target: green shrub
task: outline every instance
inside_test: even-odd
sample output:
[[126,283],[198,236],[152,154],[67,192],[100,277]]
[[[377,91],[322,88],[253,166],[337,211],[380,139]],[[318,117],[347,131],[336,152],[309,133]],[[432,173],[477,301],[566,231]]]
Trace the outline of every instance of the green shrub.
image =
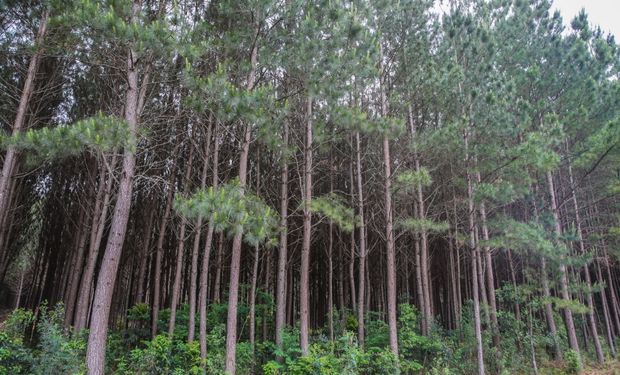
[[580,355],[579,353],[571,349],[569,349],[564,353],[564,357],[566,362],[567,369],[567,373],[572,374],[577,374],[581,372],[582,366]]

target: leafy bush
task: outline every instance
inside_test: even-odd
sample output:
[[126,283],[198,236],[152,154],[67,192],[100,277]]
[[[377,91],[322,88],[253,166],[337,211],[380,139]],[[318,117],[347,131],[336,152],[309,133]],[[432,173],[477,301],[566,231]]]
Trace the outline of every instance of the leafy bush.
[[190,344],[171,340],[168,335],[158,335],[153,340],[146,342],[146,347],[142,349],[139,348],[132,350],[127,360],[120,363],[116,373],[120,375],[137,373],[144,374],[202,374],[199,345],[195,342]]
[[567,369],[567,373],[572,374],[577,374],[581,372],[582,366],[580,355],[579,353],[571,349],[569,349],[564,353],[564,357],[566,362]]
[[[48,310],[47,306],[43,305],[40,310],[40,316],[34,333],[29,330],[36,319],[32,312],[20,309],[15,310],[8,318],[0,334],[0,374],[85,374],[85,365],[84,361],[86,345],[82,337],[72,337],[62,326],[64,311],[62,305],[58,305],[52,310]],[[29,332],[37,334],[32,336],[33,342],[27,342],[26,337]]]

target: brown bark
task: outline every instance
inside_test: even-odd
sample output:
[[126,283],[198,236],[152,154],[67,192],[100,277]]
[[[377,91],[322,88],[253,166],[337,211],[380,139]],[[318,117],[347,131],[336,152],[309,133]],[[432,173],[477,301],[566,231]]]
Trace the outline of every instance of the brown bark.
[[281,160],[282,164],[280,198],[280,227],[279,248],[277,278],[276,313],[276,323],[275,327],[276,333],[276,345],[282,351],[282,331],[286,324],[286,318],[287,264],[288,259],[287,248],[288,233],[287,232],[288,208],[288,162],[286,152],[288,147],[289,133],[288,122],[285,121],[283,132],[283,143],[282,147],[283,151]]
[[[394,355],[398,357],[397,316],[396,276],[395,243],[393,227],[392,197],[391,192],[392,174],[391,169],[390,146],[387,136],[384,136],[383,141],[384,192],[385,214],[386,223],[385,230],[386,241],[387,293],[387,312],[389,331],[389,339],[390,349]],[[381,100],[381,116],[386,117],[388,112],[385,82],[382,81],[380,90]],[[382,73],[387,74],[384,70]]]
[[309,355],[309,273],[310,257],[311,235],[312,227],[310,206],[312,197],[312,153],[313,142],[312,103],[312,98],[308,96],[306,110],[306,134],[304,154],[304,178],[303,211],[303,235],[301,255],[300,284],[299,288],[300,292],[300,343],[302,356]]
[[[606,331],[606,337],[610,352],[610,353],[614,359],[617,358],[613,328],[613,324],[610,316],[609,305],[606,294],[604,289],[600,292],[603,309],[604,319]],[[600,264],[600,263],[597,259],[596,264],[596,271],[597,279],[600,283],[603,279]]]
[[[198,271],[198,261],[200,244],[200,240],[202,232],[202,216],[199,216],[195,224],[195,230],[192,251],[190,278],[189,303],[188,341],[190,343],[194,341],[195,331],[196,299]],[[208,127],[205,140],[206,145],[205,149],[205,153],[201,178],[200,188],[203,189],[206,187],[206,183],[210,154],[210,150],[212,126],[212,122],[210,120]]]
[[[124,150],[122,172],[120,178],[118,195],[112,220],[109,235],[96,286],[88,342],[86,360],[89,375],[104,375],[106,343],[108,328],[108,321],[116,276],[127,227],[127,223],[131,206],[132,188],[135,169],[135,156],[132,148],[128,147]],[[138,73],[136,65],[137,57],[133,49],[129,48],[127,63],[127,78],[128,86],[126,94],[125,119],[128,123],[132,138],[135,139],[138,126],[137,109],[138,91]],[[133,1],[132,18],[134,23],[140,8],[140,0]]]
[[155,213],[154,205],[151,204],[149,208],[148,218],[146,224],[143,241],[143,248],[141,252],[142,256],[140,260],[139,272],[137,281],[138,285],[137,287],[136,302],[139,303],[144,303],[146,299],[145,298],[144,289],[145,291],[147,276],[146,278],[147,269],[147,265],[150,258],[150,252],[151,238]]
[[478,277],[478,266],[477,262],[478,254],[478,245],[475,240],[476,233],[475,210],[473,192],[473,183],[471,174],[469,170],[470,163],[469,144],[469,130],[466,130],[464,135],[465,153],[465,159],[468,165],[467,174],[467,189],[468,211],[469,235],[469,244],[472,252],[471,257],[472,296],[474,308],[474,327],[477,345],[477,355],[478,371],[479,375],[485,375],[485,369],[481,325]]
[[[36,50],[30,60],[19,102],[15,119],[11,131],[13,135],[16,135],[24,129],[30,100],[34,91],[34,83],[43,51],[40,47],[46,34],[48,23],[49,11],[47,8],[41,17],[38,30],[35,41]],[[18,155],[18,151],[14,146],[9,145],[6,150],[4,157],[2,170],[0,172],[0,222],[3,226],[11,221],[8,218],[10,208],[12,179]],[[4,227],[0,227],[0,253],[4,257],[4,235],[5,231]]]
[[[583,270],[586,286],[586,300],[588,308],[587,318],[593,342],[598,363],[604,363],[605,359],[601,344],[598,335],[598,331],[595,318],[595,308],[593,300],[592,284],[591,277],[588,265],[586,264]],[[568,164],[568,172],[572,198],[574,211],[576,228],[578,241],[580,252],[583,256],[587,253],[583,237],[581,218],[576,194],[574,181],[573,177],[572,166],[569,159]],[[568,149],[568,143],[566,145]]]
[[[235,375],[236,367],[237,316],[238,304],[239,274],[240,268],[242,239],[243,233],[237,233],[233,239],[231,255],[229,294],[227,321],[226,352],[226,360],[225,371],[231,375]],[[251,139],[251,129],[250,125],[245,125],[242,140],[242,146],[239,164],[239,183],[243,193],[246,185],[248,156]],[[247,90],[250,91],[254,88],[256,77],[256,69],[258,57],[258,45],[255,40],[251,54],[251,69],[248,77]],[[255,35],[258,36],[261,27],[257,25]]]
[[[500,338],[499,325],[497,315],[497,307],[495,291],[495,279],[491,252],[491,248],[486,244],[483,248],[483,254],[486,267],[485,273],[486,279],[486,290],[488,295],[487,299],[489,304],[489,312],[491,324],[493,345],[497,348],[499,348],[500,342]],[[483,240],[488,242],[490,238],[487,224],[486,207],[485,203],[481,202],[479,206],[480,217]],[[477,180],[480,184],[481,178],[479,170],[477,173]]]
[[[74,328],[75,332],[79,332],[88,325],[89,313],[91,302],[91,294],[96,263],[97,261],[111,199],[113,178],[112,174],[106,174],[103,166],[100,166],[100,173],[99,190],[92,220],[91,230],[89,242],[89,249],[86,267],[81,278],[75,315]],[[117,159],[113,157],[111,170],[113,170]],[[101,201],[101,195],[104,195]]]
[[[204,361],[207,355],[207,303],[209,272],[209,264],[213,238],[214,228],[214,219],[210,217],[207,229],[207,233],[203,255],[199,284],[199,294],[198,298],[199,304],[199,335],[201,359]],[[216,120],[214,134],[213,168],[212,185],[214,189],[218,187],[219,181],[219,135],[219,124]],[[221,263],[221,242],[218,245],[218,277],[219,275],[219,263]],[[216,289],[217,296],[219,301],[219,289]],[[222,237],[220,234],[220,242]],[[219,288],[219,284],[215,286]]]
[[161,220],[158,236],[157,245],[155,255],[155,261],[153,275],[153,291],[151,335],[153,338],[157,335],[160,305],[162,294],[161,290],[162,280],[162,261],[164,250],[163,248],[167,225],[171,212],[175,188],[174,185],[176,162],[176,149],[173,153],[174,157],[167,184],[168,188],[165,210]]
[[[546,174],[552,212],[555,224],[555,234],[559,239],[562,235],[562,231],[559,212],[557,205],[553,180],[552,172],[548,171]],[[578,353],[580,352],[571,310],[567,308],[563,309],[566,328],[569,341],[569,347]],[[570,302],[571,298],[568,288],[568,279],[566,265],[561,258],[559,267],[560,277],[560,293],[563,300]]]
[[364,212],[364,200],[362,176],[361,142],[359,132],[356,132],[356,162],[357,184],[357,203],[359,222],[359,259],[358,282],[358,302],[357,307],[358,331],[358,344],[363,349],[365,341],[365,326],[364,321],[365,317],[365,313],[364,309],[365,305],[365,280],[366,258],[367,253],[366,248],[366,240]]
[[[357,311],[357,306],[356,291],[354,271],[355,263],[355,254],[356,248],[355,237],[355,233],[353,230],[350,235],[350,254],[348,268],[349,281],[351,306],[353,311]],[[351,197],[355,197],[353,170],[353,162],[351,162],[350,169],[350,193]],[[355,206],[355,201],[351,203]]]
[[[185,232],[187,224],[187,220],[184,216],[181,220],[180,226],[176,259],[175,273],[172,294],[168,332],[169,336],[173,336],[175,327],[176,319],[177,306],[179,302],[181,291],[181,281],[183,270],[184,249],[185,239]],[[184,189],[185,195],[189,190],[190,186],[193,161],[193,148],[190,142],[189,144],[190,149],[188,159],[188,164],[186,169],[186,173],[184,177],[185,184]]]

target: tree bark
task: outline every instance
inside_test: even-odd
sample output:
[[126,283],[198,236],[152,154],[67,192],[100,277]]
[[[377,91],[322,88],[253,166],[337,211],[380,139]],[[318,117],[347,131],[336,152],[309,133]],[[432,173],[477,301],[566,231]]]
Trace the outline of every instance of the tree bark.
[[[491,323],[493,345],[499,349],[500,343],[500,338],[499,325],[497,315],[497,307],[495,291],[495,281],[491,251],[491,248],[486,244],[483,248],[483,254],[486,265],[486,270],[485,274],[486,278],[486,289],[488,296],[489,308],[490,308],[489,312]],[[481,201],[479,208],[483,240],[488,242],[490,238],[487,224],[486,207],[485,203]],[[477,173],[477,180],[480,184],[481,178],[479,170]]]
[[303,237],[301,254],[300,287],[300,343],[302,355],[306,357],[309,353],[309,271],[312,222],[310,206],[312,197],[312,146],[313,135],[312,108],[312,98],[308,96],[306,111],[306,135],[304,155],[304,181],[303,208]]
[[[562,231],[559,212],[555,195],[555,190],[553,180],[552,171],[546,173],[551,205],[551,208],[555,224],[555,233],[559,240],[562,235]],[[571,310],[567,308],[563,309],[568,339],[569,339],[569,347],[579,354],[580,352]],[[568,279],[566,267],[563,257],[560,260],[559,270],[560,274],[560,291],[562,299],[570,303],[571,299],[568,287]]]
[[[176,259],[175,274],[172,295],[168,333],[171,338],[174,334],[176,319],[177,306],[179,302],[181,291],[181,282],[183,270],[184,249],[185,239],[185,232],[187,224],[187,219],[183,217],[181,220],[180,226]],[[191,175],[193,163],[193,146],[189,141],[187,146],[190,148],[186,171],[184,178],[185,183],[184,190],[186,194],[189,190],[191,181]]]
[[[99,190],[92,221],[89,243],[89,250],[86,267],[81,278],[75,315],[74,328],[75,332],[79,332],[87,326],[89,321],[89,311],[91,303],[91,292],[93,285],[94,274],[109,208],[112,191],[113,177],[111,174],[106,174],[103,164],[100,168],[100,175]],[[114,170],[116,163],[116,157],[113,156],[111,170]],[[103,194],[103,201],[99,200]]]
[[[120,178],[118,195],[109,235],[96,286],[88,341],[86,361],[89,375],[103,375],[105,366],[106,343],[108,328],[108,321],[116,276],[127,227],[127,223],[131,206],[132,191],[135,168],[135,155],[131,146],[124,149],[122,173]],[[138,124],[137,112],[138,96],[138,73],[136,65],[137,57],[133,49],[129,47],[127,63],[127,78],[128,86],[126,94],[125,117],[130,129],[132,139],[136,139]],[[140,8],[140,0],[134,0],[132,10],[132,21],[135,22]]]
[[[49,11],[47,8],[41,17],[35,43],[36,50],[30,60],[19,102],[15,119],[11,131],[13,135],[17,135],[24,129],[30,100],[34,91],[34,83],[43,51],[40,46],[44,40],[48,24]],[[3,166],[0,175],[0,222],[3,226],[10,222],[8,218],[11,199],[11,194],[12,178],[18,155],[18,151],[14,146],[9,145],[6,150],[4,157]],[[0,254],[4,257],[4,227],[0,227]],[[9,259],[3,259],[7,262]]]
[[176,162],[176,151],[178,148],[173,153],[173,162],[167,184],[168,188],[168,192],[166,200],[166,206],[161,221],[158,236],[157,246],[155,254],[155,266],[154,264],[152,315],[151,335],[153,339],[157,335],[160,305],[162,294],[161,289],[162,279],[162,260],[164,251],[163,247],[165,238],[167,225],[171,212],[175,188],[174,186]]
[[288,261],[287,246],[288,235],[287,231],[288,209],[288,159],[286,154],[288,146],[289,134],[288,122],[284,121],[282,155],[281,161],[282,163],[280,197],[280,227],[277,284],[276,309],[276,345],[281,351],[283,348],[282,335],[286,322],[287,261]]
[[[199,335],[201,359],[206,361],[207,351],[207,303],[209,272],[209,264],[213,238],[214,228],[214,219],[210,216],[208,225],[206,238],[201,267],[201,271],[199,283],[199,316],[200,320],[199,325]],[[219,129],[219,124],[216,120],[214,134],[213,168],[212,185],[214,189],[218,187],[219,181]],[[218,244],[218,264],[221,263],[221,244]],[[218,299],[216,302],[219,302],[219,293],[216,288]],[[219,277],[219,268],[218,275]]]
[[[383,141],[384,192],[385,213],[386,225],[385,229],[386,241],[387,293],[387,311],[389,331],[389,341],[390,349],[395,356],[398,357],[397,315],[396,278],[395,243],[393,229],[393,218],[392,205],[391,184],[392,174],[391,169],[390,146],[387,136],[384,136]],[[382,78],[380,91],[381,99],[381,115],[387,118],[388,112],[385,83]],[[382,52],[380,57],[383,58]],[[382,73],[387,74],[384,70]]]
[[359,259],[358,282],[358,301],[357,305],[358,333],[358,342],[360,347],[363,348],[365,343],[365,326],[364,322],[365,316],[365,280],[366,258],[367,253],[366,248],[366,240],[364,212],[364,200],[362,174],[361,143],[359,132],[356,132],[356,162],[357,184],[357,200],[359,223]]
[[[586,286],[586,300],[588,308],[587,318],[595,349],[597,360],[600,364],[604,363],[605,359],[601,344],[599,339],[595,316],[595,308],[593,300],[592,283],[588,263],[583,268]],[[568,172],[574,211],[576,228],[578,241],[580,252],[583,256],[587,253],[583,237],[582,225],[577,198],[575,190],[575,186],[573,177],[572,166],[569,159],[568,164]],[[568,141],[566,145],[568,153]]]
[[477,345],[477,353],[478,371],[479,375],[485,375],[485,369],[482,336],[480,310],[477,261],[478,255],[478,245],[475,240],[476,236],[475,210],[473,192],[473,186],[472,177],[468,167],[471,167],[469,149],[469,130],[465,130],[464,138],[465,150],[465,158],[467,165],[467,189],[468,211],[469,233],[469,242],[472,253],[471,258],[472,296],[474,308],[474,327]]
[[[236,365],[237,316],[238,304],[239,275],[241,257],[242,233],[237,233],[233,239],[231,255],[229,294],[227,321],[226,352],[226,360],[225,371],[231,375],[235,375]],[[243,193],[246,185],[248,156],[251,139],[251,126],[246,124],[242,140],[242,147],[239,164],[239,183]],[[256,77],[256,70],[258,55],[258,44],[255,40],[251,54],[251,67],[247,84],[247,90],[250,91],[254,88]],[[257,38],[261,27],[257,25],[255,34]]]
[[[203,218],[200,215],[196,220],[194,238],[192,249],[192,254],[190,276],[189,305],[188,339],[189,344],[194,341],[195,331],[196,299],[198,271],[198,261]],[[209,121],[205,142],[206,144],[200,187],[203,190],[206,186],[207,172],[210,159],[210,150],[212,126],[212,122]]]

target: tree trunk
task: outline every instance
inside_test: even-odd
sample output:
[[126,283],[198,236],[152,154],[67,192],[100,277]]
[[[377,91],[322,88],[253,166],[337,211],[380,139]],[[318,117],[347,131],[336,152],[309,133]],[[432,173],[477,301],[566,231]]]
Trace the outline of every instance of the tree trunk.
[[[357,311],[356,289],[355,282],[354,270],[355,264],[355,250],[356,246],[355,241],[355,231],[352,231],[350,235],[350,254],[348,268],[349,280],[350,288],[351,306],[353,311]],[[353,162],[351,162],[350,169],[350,193],[351,197],[355,197],[353,170]],[[355,205],[355,202],[352,202],[352,205]]]
[[[553,180],[552,171],[546,173],[552,212],[555,224],[555,233],[558,238],[561,238],[562,234],[559,212],[555,195],[555,190]],[[565,322],[570,348],[579,354],[580,352],[571,310],[567,308],[563,309]],[[560,290],[563,301],[564,300],[570,303],[571,299],[568,287],[568,279],[566,267],[563,257],[560,260],[559,270],[560,274]]]
[[[46,34],[49,14],[49,10],[46,9],[41,18],[35,42],[36,51],[33,55],[30,60],[14,122],[11,131],[13,135],[19,134],[23,129],[25,125],[29,103],[34,90],[34,83],[43,51],[40,47]],[[12,177],[17,160],[17,150],[13,145],[8,145],[4,157],[3,166],[0,175],[0,222],[3,226],[10,222],[9,218],[9,213],[11,198]],[[4,227],[0,227],[0,253],[4,259]],[[8,258],[3,260],[8,263]]]
[[[241,257],[242,233],[237,233],[233,240],[231,255],[229,294],[227,321],[226,352],[226,360],[225,371],[231,375],[235,375],[236,365],[237,316],[238,304],[239,275]],[[251,126],[247,123],[245,126],[239,164],[239,183],[242,190],[242,195],[245,189],[247,176],[247,166],[249,150],[251,139]],[[251,54],[251,69],[248,77],[247,90],[250,91],[254,88],[256,77],[256,70],[258,55],[258,43],[255,41]],[[260,26],[256,26],[256,37],[260,30]]]
[[[586,300],[588,308],[587,317],[589,328],[591,332],[598,363],[602,364],[605,360],[601,344],[598,336],[598,332],[595,317],[595,308],[593,300],[592,283],[588,263],[584,267],[584,274],[586,286]],[[585,256],[587,252],[585,246],[583,236],[581,219],[575,190],[575,186],[573,177],[572,166],[569,159],[568,164],[568,171],[575,218],[576,229],[580,253]],[[568,153],[568,141],[566,145]]]
[[[483,248],[483,254],[486,265],[486,270],[485,274],[486,278],[486,288],[490,310],[489,312],[491,323],[493,346],[499,349],[500,343],[500,338],[499,325],[497,315],[497,307],[495,291],[495,280],[491,252],[491,248],[486,244]],[[490,238],[487,224],[486,207],[484,202],[480,202],[479,208],[483,239],[484,241],[488,242]],[[480,171],[476,172],[478,182],[481,182]]]
[[258,274],[259,262],[260,257],[259,250],[259,246],[255,246],[254,257],[252,271],[251,289],[250,290],[249,307],[250,325],[249,340],[252,347],[253,353],[255,349],[256,316],[256,294]]
[[303,217],[303,238],[301,254],[300,285],[300,343],[302,355],[306,357],[309,353],[309,271],[311,237],[311,212],[310,207],[312,196],[312,142],[313,138],[312,125],[312,98],[308,97],[307,101],[306,116],[306,137],[304,155],[304,172]]
[[[614,359],[617,358],[613,329],[613,325],[611,321],[608,301],[604,288],[600,292],[603,309],[607,340],[611,355]],[[596,264],[596,268],[597,280],[599,283],[603,280],[600,263],[597,259]]]
[[478,245],[475,239],[476,228],[475,217],[475,210],[473,192],[473,186],[472,177],[468,167],[471,167],[469,149],[469,130],[466,130],[464,135],[465,153],[465,157],[467,164],[467,185],[468,207],[469,239],[470,247],[472,251],[471,260],[472,296],[474,308],[474,327],[477,345],[477,353],[478,371],[479,375],[485,375],[485,369],[482,338],[480,310],[477,261],[478,255]]
[[153,225],[155,213],[154,205],[150,204],[148,209],[149,211],[144,234],[143,243],[142,256],[140,260],[139,272],[137,282],[136,303],[144,303],[146,299],[144,291],[146,287],[147,273],[147,268],[150,257],[150,249]]
[[356,132],[356,162],[357,184],[357,200],[359,223],[359,259],[358,282],[358,297],[359,299],[357,304],[358,330],[358,342],[360,347],[363,348],[365,341],[365,323],[364,325],[365,313],[364,309],[365,303],[365,283],[366,253],[366,237],[365,230],[364,207],[364,201],[362,175],[361,142],[359,132]]
[[[199,284],[199,294],[198,298],[199,302],[199,335],[201,359],[206,361],[207,351],[207,303],[209,272],[209,263],[214,231],[214,219],[210,216],[207,231],[206,239],[203,254]],[[213,170],[212,183],[213,188],[216,189],[219,183],[219,132],[219,124],[216,120],[214,134]],[[218,264],[221,263],[221,244],[218,244]],[[217,302],[219,302],[219,296]],[[218,275],[219,277],[219,268]]]
[[155,256],[155,260],[153,284],[152,320],[151,331],[152,339],[157,335],[160,305],[162,294],[161,289],[162,279],[162,261],[164,250],[163,248],[166,232],[167,223],[169,219],[171,212],[175,188],[174,185],[176,162],[176,149],[173,153],[173,162],[167,184],[168,188],[168,191],[165,210],[161,220],[158,236],[157,246]]
[[[393,229],[393,217],[392,206],[391,183],[392,175],[391,168],[390,147],[388,138],[384,135],[383,142],[383,156],[384,178],[384,196],[386,223],[385,231],[386,239],[386,256],[387,278],[387,309],[389,332],[389,341],[390,349],[395,356],[398,357],[397,317],[396,274],[395,249],[395,243]],[[381,115],[387,118],[388,110],[386,93],[385,82],[381,82]]]
[[[100,174],[99,191],[96,196],[99,198],[103,195],[103,201],[97,200],[95,206],[91,228],[88,257],[86,267],[81,278],[75,315],[74,328],[75,332],[79,332],[88,325],[89,313],[91,302],[91,292],[93,285],[94,274],[109,208],[112,191],[113,177],[111,173],[107,175],[102,164],[100,167]],[[113,156],[111,170],[114,170],[117,157]]]
[[[86,361],[89,375],[103,375],[105,366],[106,343],[108,328],[108,320],[116,276],[127,227],[127,223],[131,206],[132,191],[135,168],[135,156],[132,147],[127,147],[124,151],[122,173],[120,178],[118,196],[111,224],[110,231],[96,286],[88,341]],[[135,139],[138,126],[137,110],[138,88],[138,73],[136,65],[137,58],[132,48],[128,50],[127,69],[127,78],[128,86],[126,95],[125,114],[125,119],[128,123],[132,138]],[[132,14],[132,21],[135,21],[140,8],[140,0],[134,0]]]
[[[176,259],[175,275],[172,293],[172,298],[168,331],[169,336],[173,337],[175,328],[177,307],[179,302],[181,291],[181,282],[183,270],[184,249],[185,237],[185,232],[188,220],[183,217],[181,220],[180,226]],[[191,183],[191,175],[193,163],[193,145],[188,141],[189,148],[190,148],[185,176],[184,177],[185,184],[184,189],[185,195],[189,191]]]
[[288,122],[284,121],[282,155],[281,161],[282,163],[280,197],[280,227],[279,250],[278,260],[277,283],[276,310],[276,345],[281,350],[283,349],[282,332],[286,324],[287,280],[287,263],[288,259],[287,248],[287,243],[288,235],[287,231],[288,209],[288,159],[286,153],[288,147],[289,133]]
[[[202,231],[202,216],[199,216],[196,222],[194,238],[192,249],[192,254],[190,276],[189,305],[188,339],[189,344],[194,341],[195,331],[196,300],[198,269],[198,261],[201,235]],[[205,142],[206,142],[205,153],[201,178],[200,188],[204,189],[206,185],[207,174],[210,157],[210,150],[212,126],[212,122],[209,121]]]

